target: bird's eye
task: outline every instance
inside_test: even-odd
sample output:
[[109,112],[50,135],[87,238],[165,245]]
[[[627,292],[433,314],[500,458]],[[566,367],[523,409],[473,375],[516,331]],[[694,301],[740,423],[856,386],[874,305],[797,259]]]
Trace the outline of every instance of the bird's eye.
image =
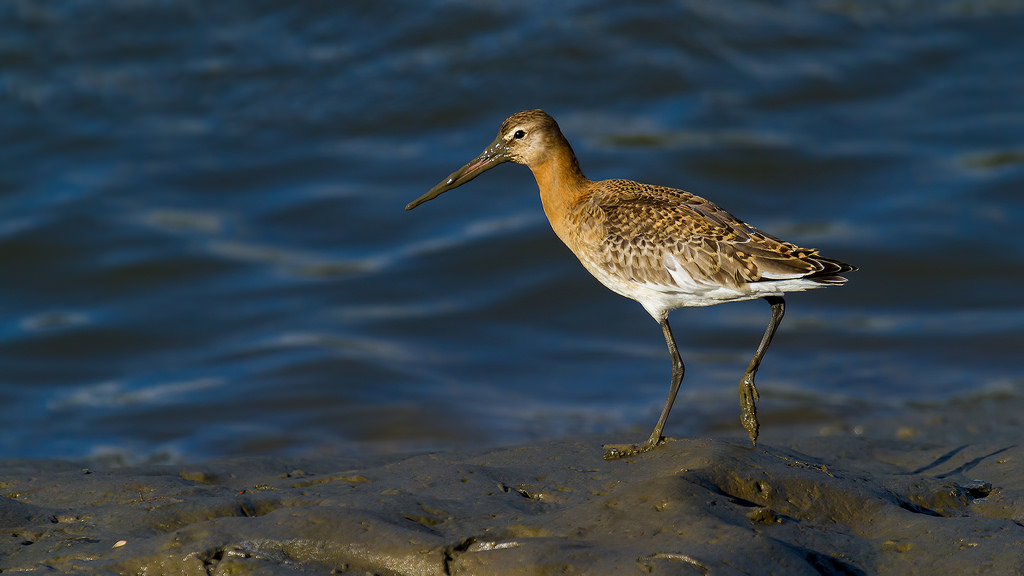
[[513,135],[514,139],[519,139],[524,138],[526,134],[524,130],[521,129],[516,131]]

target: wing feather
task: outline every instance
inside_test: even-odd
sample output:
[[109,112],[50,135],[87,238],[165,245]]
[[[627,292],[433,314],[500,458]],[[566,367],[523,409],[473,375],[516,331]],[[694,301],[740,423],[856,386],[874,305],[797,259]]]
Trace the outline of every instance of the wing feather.
[[773,280],[807,278],[833,284],[844,280],[836,274],[855,269],[849,265],[819,256],[817,250],[802,248],[769,235],[738,219],[708,200],[681,190],[642,184],[626,180],[610,180],[596,183],[593,193],[582,198],[573,212],[577,229],[581,230],[579,254],[587,254],[593,264],[620,279],[673,291],[691,289],[695,285],[716,285],[739,289],[750,283]]

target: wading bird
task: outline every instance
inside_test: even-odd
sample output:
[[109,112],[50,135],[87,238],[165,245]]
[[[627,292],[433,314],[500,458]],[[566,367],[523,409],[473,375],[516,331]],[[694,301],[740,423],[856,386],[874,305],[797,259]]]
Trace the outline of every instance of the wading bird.
[[842,284],[847,280],[839,274],[856,270],[854,266],[818,255],[818,250],[802,248],[758,230],[705,199],[682,190],[618,179],[591,181],[583,175],[574,152],[553,118],[540,109],[515,113],[504,121],[494,141],[477,157],[405,207],[410,210],[468,182],[497,165],[509,161],[527,165],[537,181],[544,210],[555,233],[594,277],[614,292],[639,302],[662,328],[672,361],[671,387],[663,409],[651,436],[643,444],[606,446],[605,457],[611,459],[639,454],[662,444],[664,428],[685,372],[668,320],[669,311],[677,308],[763,298],[771,305],[771,318],[765,333],[740,382],[741,422],[755,445],[759,429],[756,413],[757,390],[753,379],[785,311],[784,293]]

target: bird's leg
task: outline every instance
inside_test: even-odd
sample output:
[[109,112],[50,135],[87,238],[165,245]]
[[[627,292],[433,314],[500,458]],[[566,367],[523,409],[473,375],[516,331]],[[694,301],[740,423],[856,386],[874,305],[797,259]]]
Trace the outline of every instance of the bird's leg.
[[753,444],[756,445],[759,429],[756,413],[756,401],[760,398],[755,386],[754,378],[763,357],[783,317],[785,309],[785,300],[780,296],[767,296],[763,298],[771,305],[771,320],[755,353],[745,372],[739,386],[742,424],[747,431]]
[[662,433],[670,412],[678,393],[685,371],[685,367],[679,354],[678,349],[666,317],[661,323],[662,328],[672,363],[670,390],[658,421],[651,435],[646,444],[652,447],[658,444],[663,440]]
[[685,368],[683,363],[666,317],[661,320],[661,325],[669,351],[672,362],[672,369],[670,390],[661,414],[657,423],[649,439],[641,445],[607,445],[604,458],[609,460],[632,456],[648,451],[662,443],[664,439],[662,433],[672,407],[679,390],[684,374]]

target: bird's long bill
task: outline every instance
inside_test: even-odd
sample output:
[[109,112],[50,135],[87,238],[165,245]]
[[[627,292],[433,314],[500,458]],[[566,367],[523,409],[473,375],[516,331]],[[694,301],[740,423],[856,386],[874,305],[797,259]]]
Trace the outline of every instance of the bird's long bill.
[[445,192],[458,187],[470,181],[486,171],[511,159],[506,145],[499,135],[477,158],[451,174],[425,194],[407,205],[405,210],[411,210],[419,205],[435,198]]

